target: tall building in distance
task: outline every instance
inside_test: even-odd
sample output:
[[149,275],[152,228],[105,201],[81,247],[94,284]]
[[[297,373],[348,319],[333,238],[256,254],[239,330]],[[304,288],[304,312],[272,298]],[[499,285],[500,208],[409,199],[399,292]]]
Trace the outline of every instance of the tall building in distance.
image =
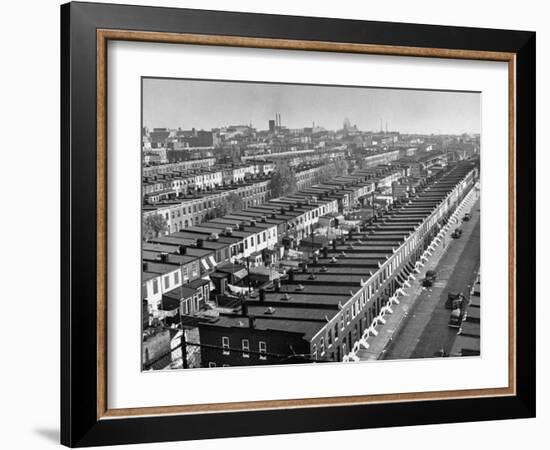
[[274,133],[275,131],[275,120],[269,120],[269,131],[270,133]]

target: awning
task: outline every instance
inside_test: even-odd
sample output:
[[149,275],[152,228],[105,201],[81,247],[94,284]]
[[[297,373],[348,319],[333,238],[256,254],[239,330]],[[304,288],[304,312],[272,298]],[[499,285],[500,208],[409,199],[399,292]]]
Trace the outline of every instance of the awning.
[[243,279],[244,278],[248,275],[248,272],[246,268],[245,268],[234,272],[233,274],[236,279],[239,280]]
[[216,265],[217,265],[215,260],[213,256],[211,255],[208,256],[208,262],[209,260],[211,267],[212,265],[212,268],[216,267]]
[[407,279],[406,280],[406,276],[405,278],[402,273],[399,273],[397,276],[397,278],[400,284],[404,284]]
[[249,288],[245,287],[241,287],[229,284],[227,286],[232,293],[237,293],[235,294],[242,293],[244,294],[249,292]]
[[205,259],[202,259],[200,260],[203,267],[207,272],[208,270],[209,272],[210,268],[208,264]]

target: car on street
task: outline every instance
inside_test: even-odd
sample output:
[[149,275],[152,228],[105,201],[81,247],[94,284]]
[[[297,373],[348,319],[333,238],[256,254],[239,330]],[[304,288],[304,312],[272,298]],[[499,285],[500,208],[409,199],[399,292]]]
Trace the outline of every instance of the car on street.
[[462,220],[467,222],[468,221],[471,219],[471,215],[470,213],[466,213],[463,217]]
[[454,328],[459,328],[463,318],[463,308],[459,307],[452,310],[450,316],[448,324],[449,327]]
[[453,239],[457,239],[461,237],[462,233],[462,229],[460,228],[456,228],[451,235],[451,236]]
[[432,270],[428,270],[425,275],[424,279],[422,281],[422,286],[427,287],[431,287],[435,281],[437,277],[436,271]]
[[447,298],[445,305],[446,308],[449,309],[454,310],[458,308],[461,309],[463,308],[464,299],[464,295],[462,293],[458,292],[449,292]]

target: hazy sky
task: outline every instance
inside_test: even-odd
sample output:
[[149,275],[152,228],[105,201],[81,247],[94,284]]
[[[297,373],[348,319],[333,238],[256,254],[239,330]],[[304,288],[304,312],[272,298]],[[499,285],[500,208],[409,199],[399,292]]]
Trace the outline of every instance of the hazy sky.
[[143,82],[143,125],[151,128],[156,127],[209,129],[227,125],[250,124],[261,130],[268,128],[268,119],[274,119],[276,112],[280,113],[282,125],[291,128],[309,127],[313,124],[329,129],[341,129],[345,117],[362,130],[380,130],[380,120],[389,130],[407,133],[442,133],[455,134],[480,132],[480,94],[476,93],[346,87],[318,86],[239,82],[157,79],[145,78]]

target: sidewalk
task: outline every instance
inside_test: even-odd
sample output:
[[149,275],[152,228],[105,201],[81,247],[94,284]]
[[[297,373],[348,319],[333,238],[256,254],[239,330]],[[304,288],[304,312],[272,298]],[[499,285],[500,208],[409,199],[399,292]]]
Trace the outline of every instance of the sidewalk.
[[[432,242],[432,246],[427,260],[422,260],[424,267],[418,266],[419,273],[413,273],[408,282],[410,286],[402,286],[403,294],[398,297],[399,303],[392,306],[393,313],[384,315],[385,324],[376,325],[377,336],[370,335],[367,340],[369,348],[367,349],[360,347],[356,354],[360,361],[365,361],[382,359],[384,355],[407,321],[410,313],[416,305],[419,298],[425,289],[421,286],[420,281],[425,275],[427,271],[435,269],[452,243],[451,235],[455,228],[460,226],[462,217],[466,212],[470,212],[478,200],[478,192],[473,187],[457,208],[447,225],[443,228],[444,232]],[[411,345],[410,354],[414,349],[416,342],[415,337],[411,336],[409,340]],[[419,337],[424,327],[417,332]],[[470,238],[466,234],[463,239]]]

